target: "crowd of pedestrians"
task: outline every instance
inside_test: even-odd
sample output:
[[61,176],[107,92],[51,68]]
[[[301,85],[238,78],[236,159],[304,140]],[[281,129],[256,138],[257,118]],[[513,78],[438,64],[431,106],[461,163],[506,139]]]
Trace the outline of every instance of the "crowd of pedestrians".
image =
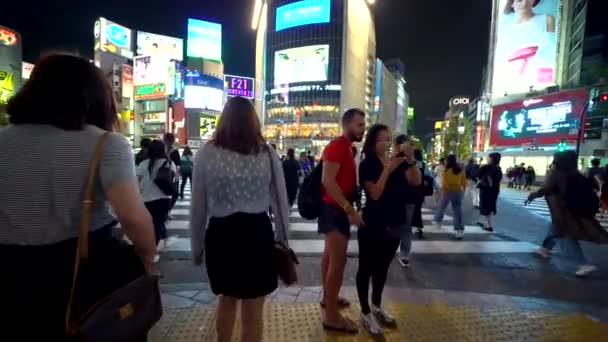
[[[423,238],[422,209],[426,197],[436,194],[435,224],[441,225],[447,205],[453,206],[455,239],[464,238],[463,200],[467,191],[484,219],[483,228],[491,233],[501,181],[500,154],[489,154],[485,165],[477,165],[473,159],[463,166],[454,155],[447,155],[431,172],[424,161],[422,151],[415,149],[409,137],[402,135],[393,137],[388,127],[377,123],[366,130],[364,110],[348,109],[341,115],[342,135],[328,143],[319,162],[309,153],[289,149],[282,161],[274,147],[266,143],[253,104],[248,100],[237,96],[227,101],[212,139],[194,155],[188,147],[180,155],[174,134],[166,134],[160,139],[142,139],[140,152],[134,155],[126,138],[112,132],[117,117],[112,91],[100,70],[86,59],[66,54],[49,55],[37,64],[30,79],[8,105],[11,125],[0,130],[0,166],[3,170],[0,188],[0,260],[19,260],[5,265],[0,292],[4,311],[11,314],[3,321],[6,333],[20,336],[24,340],[62,340],[68,333],[75,274],[83,247],[78,224],[88,233],[88,260],[100,259],[114,271],[111,275],[102,273],[103,266],[88,273],[103,276],[95,285],[83,288],[83,311],[125,284],[127,279],[109,282],[127,273],[117,271],[125,266],[114,252],[123,241],[112,234],[119,223],[132,245],[141,274],[152,274],[161,244],[167,244],[167,226],[171,210],[189,182],[192,189],[190,226],[192,258],[196,265],[205,265],[211,289],[219,297],[215,322],[218,341],[231,341],[237,315],[240,311],[241,341],[262,341],[264,299],[277,289],[280,272],[277,260],[277,246],[288,248],[290,210],[305,186],[317,186],[318,232],[324,236],[324,249],[320,264],[323,292],[320,302],[324,329],[356,334],[359,325],[340,312],[350,301],[340,296],[351,229],[356,227],[359,254],[356,284],[363,327],[374,336],[382,333],[381,324],[395,324],[395,319],[383,308],[382,297],[388,270],[394,258],[404,267],[409,267],[413,228]],[[578,240],[607,243],[608,237],[595,218],[599,201],[607,177],[596,160],[584,178],[576,168],[577,156],[571,152],[556,153],[551,171],[540,189],[530,194],[528,201],[545,196],[553,219],[539,255],[547,259],[559,238],[568,242],[580,267],[576,274],[584,276],[597,269],[584,258]],[[535,178],[526,178],[523,164],[512,178],[524,178],[522,187],[528,188]],[[29,155],[18,154],[23,146],[31,146]],[[146,341],[144,328],[134,340]],[[360,154],[352,144],[364,141]],[[318,173],[318,183],[304,181]],[[91,190],[92,198],[82,197]],[[371,304],[368,296],[371,282]]]

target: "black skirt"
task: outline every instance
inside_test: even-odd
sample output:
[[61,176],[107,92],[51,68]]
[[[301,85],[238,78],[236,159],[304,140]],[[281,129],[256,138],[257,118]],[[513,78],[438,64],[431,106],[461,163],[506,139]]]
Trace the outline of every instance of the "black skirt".
[[208,276],[212,292],[217,295],[224,295],[239,299],[251,299],[269,295],[278,288],[278,273],[273,259],[274,235],[270,219],[266,213],[251,214],[243,213],[237,213],[221,218],[211,218],[208,227],[205,237],[205,259]]
[[497,211],[497,203],[499,192],[499,190],[492,188],[484,187],[480,187],[480,215],[485,216],[496,215]]

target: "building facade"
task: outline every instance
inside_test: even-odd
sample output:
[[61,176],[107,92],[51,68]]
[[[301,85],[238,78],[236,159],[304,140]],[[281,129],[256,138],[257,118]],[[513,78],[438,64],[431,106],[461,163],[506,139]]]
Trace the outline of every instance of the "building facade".
[[373,108],[376,68],[376,46],[374,25],[371,12],[365,0],[275,0],[271,1],[256,1],[251,25],[257,30],[256,49],[256,85],[259,90],[254,101],[263,123],[265,137],[283,149],[291,147],[303,150],[319,151],[332,139],[341,134],[340,123],[341,114],[346,108],[357,107],[370,113]]

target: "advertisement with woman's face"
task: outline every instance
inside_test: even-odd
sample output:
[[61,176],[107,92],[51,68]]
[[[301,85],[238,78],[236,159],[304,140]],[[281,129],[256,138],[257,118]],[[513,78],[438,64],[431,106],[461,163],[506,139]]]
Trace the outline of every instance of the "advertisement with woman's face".
[[496,38],[493,83],[492,93],[494,98],[501,97],[507,94],[527,93],[532,86],[535,90],[541,90],[556,83],[557,35],[559,20],[559,8],[561,0],[499,0],[496,30]]

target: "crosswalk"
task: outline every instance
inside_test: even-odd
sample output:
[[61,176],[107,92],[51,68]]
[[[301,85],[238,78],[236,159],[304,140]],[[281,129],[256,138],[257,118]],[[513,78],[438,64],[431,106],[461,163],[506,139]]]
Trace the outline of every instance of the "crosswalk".
[[[431,224],[433,216],[429,209],[423,208],[423,220],[425,224],[424,234],[426,238],[422,240],[414,239],[412,246],[412,254],[436,254],[493,254],[530,253],[538,247],[528,242],[519,241],[497,234],[488,233],[478,226],[469,225],[465,226],[465,235],[462,241],[456,241],[452,236],[452,217],[446,216],[442,226],[438,227]],[[160,251],[161,260],[182,259],[191,259],[190,242],[189,219],[190,194],[187,190],[183,200],[179,200],[171,213],[172,218],[167,224],[169,238],[165,247]],[[319,256],[323,253],[324,244],[323,237],[317,233],[317,221],[308,221],[300,217],[297,209],[293,208],[290,214],[290,229],[289,244],[298,256]],[[353,229],[348,246],[348,255],[355,258],[358,254],[358,249],[356,229]]]
[[[535,215],[549,221],[551,220],[550,211],[547,204],[546,200],[542,198],[537,199],[527,205],[524,204],[524,203],[528,197],[529,192],[512,189],[501,189],[500,198],[505,200],[515,205],[527,208],[531,212]],[[608,214],[599,213],[596,217],[604,229],[608,229]]]

